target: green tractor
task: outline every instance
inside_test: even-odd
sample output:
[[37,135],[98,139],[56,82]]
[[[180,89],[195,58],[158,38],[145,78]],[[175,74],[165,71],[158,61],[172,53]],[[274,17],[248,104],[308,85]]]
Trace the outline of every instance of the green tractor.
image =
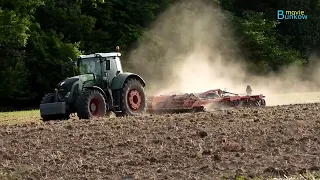
[[121,53],[117,52],[111,53],[98,53],[87,55],[82,55],[78,57],[77,66],[79,73],[77,76],[67,78],[59,83],[53,93],[46,94],[43,98],[40,105],[40,113],[43,121],[69,119],[71,113],[77,113],[77,116],[81,119],[89,119],[95,117],[102,117],[108,112],[112,111],[118,116],[123,116],[125,115],[132,116],[144,114],[146,110],[146,95],[144,90],[145,84],[144,80],[137,74],[127,72],[123,72],[120,59]]

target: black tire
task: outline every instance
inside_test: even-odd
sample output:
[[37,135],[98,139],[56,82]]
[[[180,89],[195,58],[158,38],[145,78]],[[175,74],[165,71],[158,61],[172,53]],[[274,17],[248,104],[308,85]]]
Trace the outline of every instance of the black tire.
[[[56,120],[68,120],[70,117],[70,115],[68,114],[64,115],[42,115],[41,118],[42,116],[42,121],[47,122],[45,121]],[[53,103],[54,101],[54,93],[49,93],[47,94],[46,94],[43,98],[41,102],[41,104],[49,103]]]
[[133,116],[145,114],[146,110],[146,95],[143,87],[139,80],[135,79],[127,79],[125,83],[123,88],[121,92],[121,107],[122,113],[117,115],[123,116],[125,115],[129,116]]
[[[77,112],[77,116],[81,119],[89,119],[95,117],[101,117],[105,116],[107,108],[104,96],[98,91],[96,90],[88,90],[84,91],[82,96],[79,97],[76,104]],[[93,108],[94,105],[97,108]]]

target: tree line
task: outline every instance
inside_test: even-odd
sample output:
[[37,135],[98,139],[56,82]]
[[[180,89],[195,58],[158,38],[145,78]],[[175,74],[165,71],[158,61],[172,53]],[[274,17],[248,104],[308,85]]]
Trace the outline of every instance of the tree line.
[[[57,83],[68,76],[72,76],[72,72],[63,68],[65,63],[83,53],[106,52],[114,50],[115,46],[119,45],[123,54],[135,48],[144,33],[162,12],[182,0],[98,0],[18,0],[14,1],[0,0],[0,101],[2,110],[17,110],[29,107],[37,107],[43,95],[53,90]],[[209,5],[222,7],[226,16],[232,23],[237,35],[242,36],[241,46],[247,49],[251,53],[246,55],[246,60],[253,65],[250,71],[258,73],[266,73],[279,70],[284,66],[292,63],[304,66],[312,53],[317,52],[320,37],[319,2],[315,0],[304,1],[298,0],[279,0],[263,1],[241,0],[200,0]],[[303,10],[308,16],[308,20],[286,20],[280,21],[276,19],[278,9],[285,10]]]

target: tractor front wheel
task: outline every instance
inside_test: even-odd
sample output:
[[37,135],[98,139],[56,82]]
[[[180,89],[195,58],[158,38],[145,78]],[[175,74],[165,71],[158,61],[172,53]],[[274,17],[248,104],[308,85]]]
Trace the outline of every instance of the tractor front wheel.
[[83,95],[79,97],[79,98],[77,101],[77,114],[80,119],[89,119],[95,117],[103,117],[106,113],[106,104],[104,96],[98,91],[94,90],[93,91],[89,90],[85,91],[84,91]]
[[[55,120],[67,120],[71,117],[70,116],[69,114],[65,114],[61,115],[59,114],[57,115],[43,115],[41,116],[43,121],[46,122],[46,121]],[[46,94],[43,98],[41,102],[41,104],[52,103],[54,102],[54,93],[50,93]]]
[[144,114],[146,110],[146,95],[144,89],[142,85],[138,80],[134,79],[130,79],[128,80],[127,80],[122,90],[121,97],[121,103],[122,115],[127,115],[132,116]]

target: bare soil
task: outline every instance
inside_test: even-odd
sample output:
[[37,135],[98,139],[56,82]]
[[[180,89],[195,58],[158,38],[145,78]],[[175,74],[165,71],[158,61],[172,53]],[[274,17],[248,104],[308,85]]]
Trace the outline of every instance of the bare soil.
[[58,122],[36,123],[17,125],[0,125],[0,177],[24,179],[161,179],[231,179],[238,175],[263,177],[291,175],[308,171],[320,171],[320,104],[306,104],[301,105],[282,106],[253,109],[225,110],[211,112],[188,114],[162,115],[151,115],[139,117],[86,120],[74,120]]

